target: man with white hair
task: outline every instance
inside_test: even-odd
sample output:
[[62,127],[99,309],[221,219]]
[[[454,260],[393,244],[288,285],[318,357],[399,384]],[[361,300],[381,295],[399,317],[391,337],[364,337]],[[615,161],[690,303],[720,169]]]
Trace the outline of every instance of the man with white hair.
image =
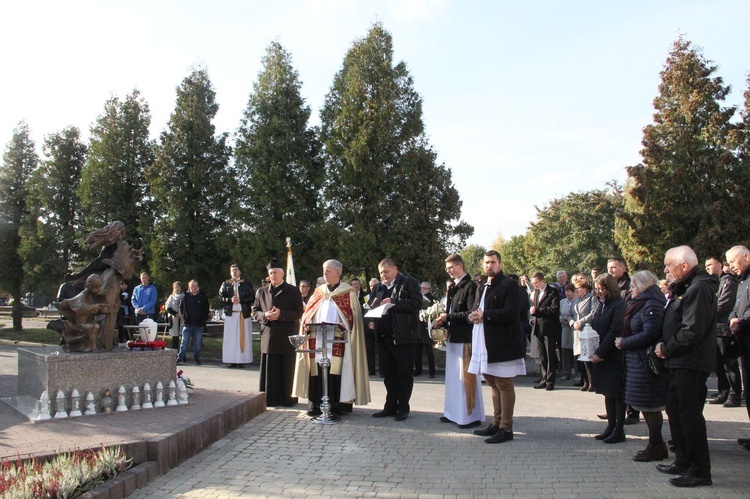
[[678,246],[667,251],[664,259],[665,273],[672,282],[670,286],[673,298],[669,302],[665,311],[662,340],[656,345],[656,352],[659,357],[666,360],[665,364],[669,372],[669,381],[665,405],[675,452],[675,463],[657,465],[657,471],[678,476],[669,480],[672,485],[680,487],[692,487],[712,484],[710,458],[705,420],[703,413],[707,392],[706,379],[715,370],[716,362],[715,348],[716,340],[716,283],[698,264],[698,259],[694,251],[687,246]]
[[[338,260],[328,260],[323,264],[324,284],[316,288],[309,300],[302,316],[300,334],[308,335],[304,348],[314,350],[321,347],[323,339],[322,335],[326,333],[327,355],[331,362],[328,375],[328,392],[331,408],[331,415],[335,418],[341,416],[343,412],[351,412],[351,404],[365,405],[370,401],[369,384],[364,338],[362,310],[355,289],[341,280],[343,265]],[[297,353],[293,397],[307,397],[309,401],[308,417],[319,417],[322,413],[321,408],[323,385],[316,360],[321,357],[322,353]],[[341,328],[335,329],[330,327],[310,329],[308,325],[315,323],[339,324]],[[349,343],[332,343],[333,340],[343,340],[345,330],[349,330]]]
[[[741,280],[738,286],[735,305],[729,316],[729,326],[732,333],[739,339],[742,346],[742,352],[741,360],[743,379],[746,383],[744,392],[748,413],[750,417],[750,395],[748,395],[747,384],[750,374],[750,250],[744,246],[735,246],[726,253],[727,260],[733,273]],[[750,438],[741,438],[737,440],[745,449],[750,450]]]

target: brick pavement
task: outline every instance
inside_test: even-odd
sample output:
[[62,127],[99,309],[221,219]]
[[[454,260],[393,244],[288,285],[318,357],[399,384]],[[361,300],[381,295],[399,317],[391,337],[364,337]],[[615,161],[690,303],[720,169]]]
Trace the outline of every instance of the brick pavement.
[[[303,403],[296,409],[269,410],[138,492],[132,497],[341,497],[418,498],[501,497],[748,497],[750,453],[735,443],[737,436],[750,436],[750,425],[745,409],[706,405],[715,486],[696,489],[676,489],[667,482],[669,477],[656,471],[653,463],[634,463],[630,457],[647,444],[647,429],[644,423],[626,427],[627,442],[610,446],[591,438],[606,425],[595,416],[603,410],[603,397],[560,384],[556,391],[532,390],[529,376],[518,380],[514,441],[492,446],[467,431],[437,421],[442,412],[443,390],[442,379],[417,378],[409,420],[373,419],[370,414],[381,408],[385,396],[381,378],[371,377],[373,400],[367,407],[358,407],[339,425],[327,427],[310,423],[303,412]],[[491,413],[488,388],[484,387],[486,412]],[[666,421],[663,434],[668,438],[669,432]]]

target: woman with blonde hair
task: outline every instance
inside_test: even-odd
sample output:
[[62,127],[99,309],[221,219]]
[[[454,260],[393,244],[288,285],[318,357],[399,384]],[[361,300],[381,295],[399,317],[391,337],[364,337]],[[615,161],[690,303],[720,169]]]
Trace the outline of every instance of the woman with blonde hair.
[[658,278],[651,271],[637,271],[631,278],[631,300],[625,313],[623,336],[615,339],[615,346],[625,353],[625,403],[642,412],[649,431],[649,439],[647,447],[635,455],[632,460],[644,462],[664,459],[668,457],[667,447],[662,437],[663,412],[665,405],[668,379],[654,374],[649,367],[647,349],[657,343],[661,336],[666,299],[659,287]]

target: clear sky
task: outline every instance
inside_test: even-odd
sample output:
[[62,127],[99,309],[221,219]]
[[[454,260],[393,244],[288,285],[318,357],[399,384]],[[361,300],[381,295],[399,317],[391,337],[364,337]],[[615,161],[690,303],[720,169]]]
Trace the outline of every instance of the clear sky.
[[750,2],[743,0],[555,1],[387,0],[163,1],[159,0],[63,1],[3,1],[0,7],[0,47],[3,71],[0,80],[0,145],[4,151],[18,122],[25,119],[39,148],[45,135],[71,125],[78,127],[88,140],[89,129],[111,96],[123,97],[136,87],[151,107],[153,139],[163,131],[175,104],[175,88],[198,64],[207,68],[221,106],[215,122],[218,132],[235,133],[261,65],[261,59],[271,40],[280,42],[291,54],[303,84],[302,93],[313,111],[312,124],[319,124],[318,112],[348,49],[378,20],[393,36],[396,61],[404,60],[423,99],[425,129],[440,160],[452,170],[454,182],[462,196],[464,219],[476,228],[470,242],[490,246],[499,233],[505,238],[524,233],[539,207],[570,192],[603,188],[608,180],[625,181],[625,166],[638,163],[642,128],[652,122],[652,101],[658,92],[659,76],[672,45],[680,34],[703,49],[705,57],[719,65],[718,75],[733,88],[726,105],[740,105],[750,67]]

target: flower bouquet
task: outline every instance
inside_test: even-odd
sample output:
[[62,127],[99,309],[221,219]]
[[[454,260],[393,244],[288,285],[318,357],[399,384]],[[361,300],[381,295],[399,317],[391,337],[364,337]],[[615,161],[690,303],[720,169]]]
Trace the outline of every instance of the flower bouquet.
[[189,393],[193,393],[194,389],[194,385],[192,381],[185,375],[183,370],[178,370],[177,373],[177,380],[182,380],[182,381]]

